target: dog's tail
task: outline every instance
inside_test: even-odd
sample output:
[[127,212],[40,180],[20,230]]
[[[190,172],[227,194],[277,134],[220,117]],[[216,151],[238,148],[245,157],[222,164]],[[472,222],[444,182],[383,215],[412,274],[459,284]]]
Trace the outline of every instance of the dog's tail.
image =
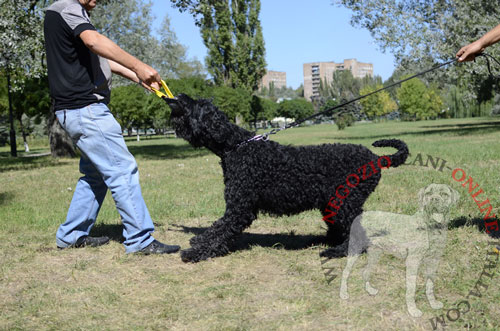
[[388,139],[384,140],[380,140],[376,141],[372,144],[375,147],[392,147],[398,150],[395,154],[389,155],[384,156],[389,158],[391,162],[390,167],[397,167],[405,162],[409,154],[408,148],[405,142],[397,139]]

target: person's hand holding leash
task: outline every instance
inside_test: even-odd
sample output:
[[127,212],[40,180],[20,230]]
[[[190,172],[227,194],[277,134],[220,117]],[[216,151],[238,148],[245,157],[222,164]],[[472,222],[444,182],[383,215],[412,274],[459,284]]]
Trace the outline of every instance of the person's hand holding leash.
[[459,62],[472,61],[475,59],[476,55],[481,53],[484,51],[485,47],[480,40],[476,41],[463,47],[457,52],[456,57],[457,57]]
[[456,58],[458,58],[458,62],[470,61],[474,60],[476,56],[483,52],[485,48],[492,45],[500,40],[500,25],[498,25],[483,36],[479,39],[474,42],[467,45],[461,48],[456,54]]

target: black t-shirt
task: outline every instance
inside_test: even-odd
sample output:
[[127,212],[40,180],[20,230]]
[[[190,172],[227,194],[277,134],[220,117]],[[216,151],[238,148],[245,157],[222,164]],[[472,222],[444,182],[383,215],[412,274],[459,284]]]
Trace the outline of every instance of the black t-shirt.
[[46,9],[44,24],[44,31],[50,93],[55,102],[55,110],[82,108],[90,104],[98,102],[108,103],[110,96],[111,72],[108,61],[92,52],[87,48],[79,36],[83,31],[96,29],[90,21],[88,14],[78,0],[62,0],[54,3]]

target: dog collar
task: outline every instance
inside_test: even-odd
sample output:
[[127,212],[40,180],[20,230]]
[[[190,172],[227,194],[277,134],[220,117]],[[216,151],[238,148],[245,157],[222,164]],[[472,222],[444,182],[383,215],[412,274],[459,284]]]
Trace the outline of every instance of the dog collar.
[[261,135],[255,135],[255,136],[251,138],[246,140],[239,143],[233,148],[225,153],[226,154],[228,154],[242,146],[245,145],[250,142],[255,141],[260,141],[258,140],[267,141],[268,139],[268,134],[263,134]]

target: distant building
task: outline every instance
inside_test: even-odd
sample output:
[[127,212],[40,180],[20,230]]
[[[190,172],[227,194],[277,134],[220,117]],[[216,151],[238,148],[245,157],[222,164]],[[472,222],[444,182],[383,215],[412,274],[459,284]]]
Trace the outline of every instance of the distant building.
[[309,100],[319,97],[320,81],[326,82],[327,84],[331,82],[333,77],[333,73],[338,70],[350,70],[355,78],[362,78],[366,76],[373,76],[373,63],[363,63],[359,62],[355,59],[346,59],[343,63],[327,62],[321,62],[307,63],[303,64],[304,88],[304,97]]
[[269,89],[271,83],[273,83],[275,88],[287,87],[286,86],[286,72],[271,71],[267,71],[266,76],[265,74],[261,81],[260,88],[261,90],[264,86],[265,87]]

